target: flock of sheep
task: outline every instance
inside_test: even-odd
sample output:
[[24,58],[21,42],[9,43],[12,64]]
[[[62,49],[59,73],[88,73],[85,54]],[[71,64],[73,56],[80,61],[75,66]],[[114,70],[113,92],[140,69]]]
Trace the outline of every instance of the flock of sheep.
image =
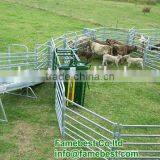
[[[108,65],[108,62],[112,62],[116,64],[117,68],[118,66],[120,61],[122,62],[127,61],[128,65],[128,67],[132,64],[137,64],[141,66],[143,69],[143,58],[134,58],[129,55],[133,52],[137,52],[139,49],[138,47],[134,46],[127,45],[115,40],[109,39],[105,40],[107,41],[92,40],[92,41],[88,39],[83,37],[83,40],[81,37],[81,42],[79,46],[78,47],[78,53],[79,55],[84,57],[88,60],[95,55],[98,55],[102,57],[103,58],[102,65]],[[70,46],[71,48],[71,45]]]
[[[139,35],[139,37],[137,37],[140,45],[138,46],[124,44],[121,42],[116,40],[110,39],[105,40],[107,41],[101,41],[96,39],[92,40],[89,38],[85,36],[79,37],[77,41],[69,41],[68,44],[70,48],[74,48],[76,42],[76,48],[78,48],[77,53],[80,57],[81,56],[85,57],[87,61],[95,55],[98,55],[102,57],[102,65],[108,65],[108,61],[109,62],[115,63],[118,68],[120,62],[122,63],[126,61],[128,65],[129,68],[131,64],[135,64],[140,66],[143,70],[144,65],[143,52],[146,47],[147,43],[149,39],[148,39],[142,35]],[[156,44],[158,45],[150,46],[149,45],[149,49],[152,50],[160,51],[160,44]],[[142,54],[142,56],[138,58],[135,58],[131,56],[132,55],[130,54],[134,52],[141,52]]]
[[121,59],[126,60],[128,64],[128,68],[132,63],[140,64],[143,69],[143,59],[141,58],[134,58],[130,56],[130,53],[138,51],[136,46],[133,46],[125,45],[117,41],[109,39],[107,39],[106,42],[106,44],[99,43],[97,42],[90,42],[91,50],[91,52],[96,54],[104,56],[103,57],[102,66],[109,64],[106,62],[114,62],[118,68],[118,65]]

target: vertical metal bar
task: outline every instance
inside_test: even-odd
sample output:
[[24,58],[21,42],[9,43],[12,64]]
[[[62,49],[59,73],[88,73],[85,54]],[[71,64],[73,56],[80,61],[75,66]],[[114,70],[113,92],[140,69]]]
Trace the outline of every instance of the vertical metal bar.
[[8,120],[5,112],[1,98],[0,99],[0,105],[4,119],[0,119],[0,121],[3,121],[8,122]]
[[37,44],[35,47],[35,52],[34,50],[35,54],[35,69],[39,69],[37,68],[38,66],[38,53]]
[[127,44],[130,44],[130,40],[131,36],[130,38],[131,34],[131,30],[132,30],[131,28],[128,32],[127,40]]
[[29,69],[29,57],[28,52],[24,53],[26,54],[26,68]]
[[11,61],[10,50],[10,46],[8,49],[8,69],[11,69]]
[[143,61],[144,65],[143,63],[144,67],[146,66],[147,68],[147,62],[146,64],[147,60],[147,52],[151,52],[149,50],[150,46],[149,48],[150,44],[150,40],[148,36],[147,46],[146,44],[146,46],[143,52],[144,52],[143,59],[145,60]]
[[52,69],[52,51],[50,42],[46,43],[48,44],[48,56],[47,61],[48,59],[48,66],[47,67]]
[[67,45],[67,41],[66,36],[65,34],[63,37],[63,49],[66,49]]
[[101,40],[106,41],[106,28],[103,28],[103,36],[102,34],[103,38],[103,39]]
[[76,32],[75,33],[75,40],[74,49],[77,49],[78,43],[78,36]]
[[[65,118],[66,111],[65,106],[66,104],[65,91],[63,88],[63,94],[62,92],[63,96],[63,103],[62,101],[63,105],[62,108],[63,106],[62,111],[62,137],[65,138],[65,124],[66,116]],[[63,83],[63,82],[62,81],[62,83]]]

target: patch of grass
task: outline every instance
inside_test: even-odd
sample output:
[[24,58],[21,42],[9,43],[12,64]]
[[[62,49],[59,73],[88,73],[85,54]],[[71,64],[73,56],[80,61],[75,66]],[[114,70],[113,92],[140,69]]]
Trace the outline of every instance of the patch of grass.
[[159,27],[159,15],[160,17],[159,9],[160,5],[152,6],[152,10],[150,14],[145,16],[142,12],[142,7],[143,9],[144,5],[136,5],[132,3],[108,1],[109,0],[92,0],[92,3],[88,0],[79,1],[75,0],[45,0],[47,1],[39,0],[20,0],[22,1],[16,0],[9,0],[9,2],[18,3],[25,6],[26,5],[35,8],[44,9],[58,15],[64,15],[71,18],[78,20],[86,21],[98,24],[104,26],[116,26],[118,21],[118,27],[130,28],[134,26],[134,27],[143,28],[154,28]]
[[[160,103],[159,96],[158,88],[160,88],[159,84],[149,83],[109,83],[105,82],[107,83],[96,83],[90,84],[90,90],[87,90],[86,99],[86,107],[99,113],[99,114],[107,117],[113,121],[124,124],[126,123],[131,124],[160,124],[159,117],[158,113],[160,112],[159,103]],[[96,102],[94,99],[96,95]],[[145,111],[144,113],[144,109],[145,107]]]
[[160,2],[157,0],[111,0],[114,1],[127,2],[131,3],[140,4],[154,5],[158,4]]
[[[16,146],[12,143],[7,142],[4,140],[0,140],[0,149],[1,147],[0,154],[2,154],[7,153],[16,148]],[[0,157],[1,157],[1,156],[0,155]]]
[[33,8],[22,5],[5,2],[3,1],[4,2],[0,2],[0,17],[1,23],[0,28],[1,32],[0,33],[0,49],[6,51],[6,47],[10,44],[14,43],[18,43],[25,44],[32,48],[34,47],[36,43],[43,43],[50,39],[52,37],[58,37],[56,36],[62,34],[65,32],[71,30],[76,31],[74,30],[79,30],[84,27],[87,26],[93,26],[91,24],[75,20],[69,17],[59,16],[51,12],[32,7]]
[[[59,129],[58,131],[56,116],[54,112],[54,97],[53,84],[43,84],[39,86],[33,87],[38,96],[38,100],[32,100],[27,98],[8,95],[3,96],[2,99],[3,100],[7,115],[8,115],[9,123],[0,125],[0,155],[1,159],[9,160],[26,159],[24,160],[35,159],[53,159],[53,137],[59,137]],[[51,93],[53,94],[46,94]]]

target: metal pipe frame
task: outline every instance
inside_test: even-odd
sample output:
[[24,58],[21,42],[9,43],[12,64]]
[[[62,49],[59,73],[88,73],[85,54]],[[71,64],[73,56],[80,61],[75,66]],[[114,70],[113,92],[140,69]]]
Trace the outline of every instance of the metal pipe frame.
[[[122,134],[122,131],[127,130],[134,129],[160,129],[160,125],[125,125],[116,123],[109,120],[93,112],[88,109],[73,102],[68,99],[67,99],[64,94],[62,99],[60,98],[60,94],[58,94],[57,97],[57,104],[61,106],[62,112],[66,112],[62,115],[64,116],[63,120],[63,124],[65,128],[63,135],[67,136],[75,140],[74,135],[78,136],[79,134],[77,133],[80,133],[86,136],[89,133],[93,133],[99,137],[112,141],[107,137],[103,136],[101,133],[96,131],[90,127],[84,124],[80,120],[77,120],[73,117],[68,114],[67,112],[69,112],[76,115],[76,116],[81,118],[85,121],[90,123],[100,128],[104,131],[111,134],[115,138],[117,139],[122,138],[159,138],[160,136],[160,135],[150,134],[151,135],[143,134]],[[137,30],[133,28],[131,30],[123,29],[105,28],[101,28],[93,29],[85,28],[83,32],[82,36],[94,37],[102,39],[105,39],[105,36],[109,36],[112,34],[114,34],[115,39],[118,38],[116,34],[120,35],[118,39],[121,39],[121,41],[126,41],[124,40],[128,39],[127,43],[133,45],[135,44],[134,40],[135,38],[138,34],[142,34],[148,30]],[[79,108],[85,112],[90,114],[104,121],[108,124],[114,127],[115,129],[113,132],[107,129],[93,121],[75,111],[70,108],[66,107],[65,104],[61,103],[63,98],[65,98],[66,102],[68,102],[73,105]],[[64,37],[71,40],[76,40],[79,36],[78,32],[73,32],[64,35],[54,41],[54,39],[52,39],[52,48],[63,48]],[[124,145],[129,146],[127,145],[134,146],[159,146],[160,144],[160,143],[150,142],[125,142]],[[155,62],[158,62],[156,56],[152,56],[152,53],[156,54],[154,51],[146,50],[148,52],[146,52],[150,59]],[[152,150],[140,150],[140,153],[150,154],[153,153],[160,153],[160,151]],[[59,58],[60,55],[55,51],[55,57],[57,62],[57,67],[59,67],[62,65]],[[152,69],[156,69],[158,67],[149,60],[146,60],[146,64],[151,63],[150,67],[153,66]],[[151,157],[147,156],[149,157],[142,157],[137,159],[160,159],[160,157]],[[84,128],[84,130],[79,128],[74,125],[74,123],[76,123],[80,126]],[[91,134],[89,134],[88,137],[92,139],[93,138]],[[76,130],[77,132],[73,132],[72,128]],[[71,49],[68,43],[67,48]],[[151,32],[155,32],[155,30],[150,30]],[[69,128],[65,126],[69,125]],[[82,135],[80,138],[84,138]],[[86,132],[87,130],[91,132]],[[114,33],[115,31],[118,33]],[[62,122],[62,119],[58,119],[61,120]],[[64,84],[61,85],[64,86]]]
[[37,96],[31,87],[25,87],[27,88],[23,88],[21,93],[20,94],[11,92],[4,92],[11,95],[12,95],[25,97],[35,99],[37,99]]
[[111,142],[111,139],[110,139],[106,137],[100,133],[91,128],[76,120],[70,116],[66,114],[66,117],[77,123],[81,126],[88,130],[92,131],[92,132],[101,137],[105,140]]
[[113,132],[108,129],[93,121],[84,116],[73,110],[67,107],[66,106],[66,110],[70,111],[71,112],[80,117],[91,124],[92,124],[101,129],[104,131],[105,131],[111,135],[114,136],[114,132]]
[[0,121],[3,122],[8,122],[8,121],[5,111],[1,98],[0,99],[0,106],[2,113],[3,118],[0,118]]
[[[155,30],[137,30],[133,28],[131,30],[118,28],[119,29],[111,28],[112,27],[104,28],[98,28],[92,29],[87,28],[80,32],[74,32],[66,34],[56,39],[51,38],[50,45],[48,45],[48,42],[45,43],[36,47],[34,52],[35,58],[33,61],[29,62],[31,56],[33,57],[33,53],[30,57],[29,54],[29,50],[27,46],[15,44],[11,45],[8,49],[8,53],[5,54],[6,58],[7,64],[1,67],[9,69],[20,66],[27,66],[27,68],[33,65],[37,66],[36,70],[37,69],[46,68],[49,62],[56,63],[54,64],[56,68],[61,66],[62,64],[60,57],[56,50],[57,47],[58,49],[71,50],[73,53],[75,58],[79,61],[79,57],[75,53],[75,52],[66,42],[66,36],[72,37],[75,41],[81,36],[87,36],[91,38],[99,38],[104,39],[107,37],[113,37],[125,43],[134,44],[134,37],[141,34],[148,35],[144,32],[150,31],[152,35],[155,33]],[[67,121],[67,117],[68,118],[89,130],[100,136],[109,140],[108,138],[102,135],[102,134],[74,119],[66,113],[68,111],[80,117],[87,122],[91,123],[91,124],[95,125],[104,131],[112,135],[115,139],[124,138],[130,138],[128,137],[135,138],[159,138],[160,135],[150,134],[152,135],[140,134],[121,134],[122,130],[129,129],[137,129],[141,128],[154,129],[152,128],[160,129],[160,125],[122,125],[111,121],[93,112],[88,109],[73,102],[65,98],[65,90],[63,81],[57,80],[56,85],[56,98],[55,102],[57,117],[62,136],[65,138],[66,134],[72,138],[74,138],[67,131],[74,132],[65,126],[66,124],[80,132],[86,133],[71,124]],[[84,111],[98,118],[102,121],[104,121],[108,124],[114,127],[115,129],[114,131],[110,131],[110,130],[102,126],[73,110],[67,107],[66,106],[66,101],[78,107]],[[22,47],[26,50],[23,52],[27,54],[23,56],[27,59],[25,59],[25,63],[13,64],[12,62],[12,58],[16,58],[16,53],[12,57],[11,50],[11,46],[17,46]],[[157,63],[157,58],[152,56],[152,53],[159,55],[160,53],[152,51],[146,49],[144,53],[149,57],[145,59],[145,66],[156,70],[159,66],[155,64]],[[18,96],[24,96],[30,98],[38,98],[34,92],[31,87],[27,87],[26,95],[7,92],[7,93]],[[130,142],[126,142],[125,145],[159,145],[160,143],[150,143]],[[1,99],[0,100],[0,105],[4,119],[0,119],[0,121],[8,121],[5,112]],[[157,37],[151,36],[149,41],[153,41],[159,39]],[[140,152],[147,153],[151,153],[151,151],[142,151]],[[147,48],[150,44],[150,46],[155,46],[149,42]],[[55,58],[50,61],[47,60],[51,58]],[[45,50],[49,49],[48,54]],[[152,151],[153,152],[159,153],[159,151]],[[39,55],[43,57],[39,59]],[[66,51],[66,55],[69,56],[67,52]],[[91,138],[93,136],[87,135]],[[67,56],[63,56],[64,59]],[[29,91],[31,94],[33,95],[29,95]],[[40,59],[40,64],[38,63]],[[2,59],[5,56],[3,55]],[[51,56],[48,58],[46,57]]]

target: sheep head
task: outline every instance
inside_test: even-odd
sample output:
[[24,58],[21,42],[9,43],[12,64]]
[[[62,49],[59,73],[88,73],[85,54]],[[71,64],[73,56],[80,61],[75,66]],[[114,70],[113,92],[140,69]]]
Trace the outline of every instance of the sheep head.
[[125,55],[122,57],[126,59],[130,58],[130,55]]
[[133,52],[135,52],[139,49],[138,48],[137,46],[133,46]]

